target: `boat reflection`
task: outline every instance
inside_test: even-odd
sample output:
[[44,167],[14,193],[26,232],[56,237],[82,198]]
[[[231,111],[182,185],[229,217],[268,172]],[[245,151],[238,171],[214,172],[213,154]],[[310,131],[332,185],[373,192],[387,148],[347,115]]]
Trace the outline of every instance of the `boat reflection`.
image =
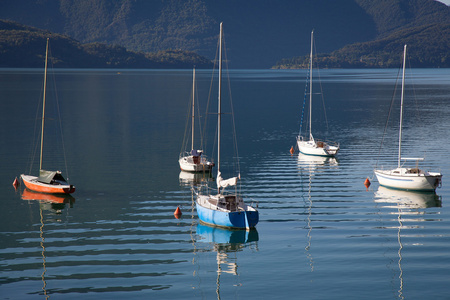
[[212,172],[190,172],[180,171],[179,177],[179,181],[181,186],[196,186],[205,182],[212,181],[214,180],[212,176]]
[[306,155],[302,153],[299,153],[298,156],[297,160],[299,164],[299,165],[310,166],[316,166],[316,167],[324,165],[338,165],[338,161],[335,157],[323,156]]
[[319,168],[323,166],[338,166],[339,163],[337,159],[334,157],[317,156],[307,155],[300,153],[299,153],[297,158],[298,166],[303,169],[314,170]]
[[[397,190],[379,186],[378,190],[375,193],[375,197],[374,201],[378,203],[385,203],[388,205],[382,205],[385,207],[391,207],[401,209],[406,209],[411,210],[420,208],[441,207],[442,203],[441,196],[440,196],[433,192],[418,192],[402,190]],[[400,211],[397,213],[405,213],[404,211]],[[396,204],[393,206],[389,204]]]
[[47,283],[45,277],[47,271],[46,266],[46,253],[44,231],[45,224],[44,219],[44,212],[54,220],[54,221],[59,222],[61,221],[60,217],[63,210],[65,207],[67,203],[71,209],[76,199],[69,194],[48,194],[40,193],[29,190],[25,188],[21,193],[21,199],[24,200],[29,201],[32,203],[36,201],[39,205],[39,209],[40,223],[39,232],[41,252],[43,269],[42,268],[41,280],[43,285],[42,290],[45,299],[49,299],[50,297],[47,290]]
[[[315,271],[314,270],[314,260],[312,255],[310,251],[311,247],[312,234],[312,214],[313,202],[311,196],[312,187],[313,183],[313,177],[322,171],[321,169],[338,166],[338,160],[334,157],[317,156],[307,155],[300,153],[298,155],[297,161],[302,183],[302,188],[306,186],[306,190],[302,194],[302,198],[304,202],[304,206],[306,210],[307,220],[306,218],[307,239],[305,248],[305,252],[310,264],[311,272]],[[307,181],[305,180],[307,177]]]
[[397,295],[399,299],[405,299],[403,291],[404,283],[403,279],[402,256],[402,251],[404,247],[402,240],[401,231],[406,229],[417,229],[417,226],[405,225],[405,222],[412,222],[417,221],[421,222],[425,221],[426,209],[436,207],[442,207],[442,198],[433,192],[417,192],[391,189],[381,186],[378,189],[375,193],[374,202],[382,204],[382,207],[396,209],[389,214],[396,214],[398,225],[394,226],[383,227],[383,229],[397,229],[398,253],[398,267],[399,273],[398,277],[399,281],[399,288],[397,291]]
[[31,191],[25,188],[21,194],[21,199],[29,201],[38,201],[40,206],[44,210],[52,210],[58,213],[60,213],[62,209],[64,209],[66,204],[69,204],[70,208],[72,208],[75,202],[75,198],[69,194],[45,194]]
[[200,243],[206,243],[208,252],[216,252],[217,271],[216,290],[217,299],[221,299],[220,290],[220,276],[224,273],[238,276],[237,253],[244,250],[247,246],[257,250],[257,243],[259,239],[259,235],[256,229],[252,229],[248,231],[244,230],[235,230],[216,227],[211,227],[206,225],[198,224],[196,231],[197,238],[196,239],[197,244]]
[[248,230],[250,231],[235,229],[237,230],[226,229],[218,227],[213,227],[201,224],[198,224],[196,232],[198,236],[197,242],[212,243],[219,246],[242,246],[247,243],[259,241],[259,235],[256,229]]

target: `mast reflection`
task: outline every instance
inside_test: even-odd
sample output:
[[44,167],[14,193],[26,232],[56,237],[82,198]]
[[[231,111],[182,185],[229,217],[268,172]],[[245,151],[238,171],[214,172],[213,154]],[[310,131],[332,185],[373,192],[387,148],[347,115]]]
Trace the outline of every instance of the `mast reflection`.
[[421,222],[425,221],[426,209],[436,207],[442,207],[442,198],[433,192],[419,192],[396,190],[380,186],[375,193],[374,201],[381,204],[385,208],[391,208],[396,210],[390,214],[396,214],[398,225],[393,227],[397,229],[397,235],[398,249],[397,253],[398,257],[398,262],[397,262],[399,273],[398,277],[399,281],[399,287],[397,291],[397,295],[399,299],[405,299],[403,291],[404,284],[402,262],[402,252],[404,247],[402,240],[401,231],[412,227],[404,224],[405,222],[409,222],[413,219]]
[[[306,222],[307,236],[307,240],[305,248],[307,258],[308,258],[310,266],[312,273],[314,270],[314,260],[312,254],[310,253],[312,237],[312,224],[311,226],[312,220],[311,219],[313,202],[311,196],[312,185],[314,176],[322,171],[323,168],[331,166],[338,166],[338,160],[334,157],[315,156],[307,155],[300,153],[298,155],[297,162],[300,174],[300,175],[304,175],[305,172],[308,178],[307,183],[307,190],[306,192],[307,196],[305,199],[305,194],[302,194],[302,197],[305,204],[307,216]],[[302,177],[302,184],[304,176],[300,176]]]
[[[217,299],[221,299],[220,290],[220,278],[223,273],[229,274],[235,276],[239,276],[238,272],[237,253],[242,251],[247,247],[254,247],[257,251],[257,243],[259,239],[259,235],[256,229],[253,229],[249,231],[245,230],[237,230],[225,229],[217,227],[211,227],[206,225],[198,224],[196,231],[197,238],[196,243],[204,243],[208,246],[206,251],[216,252],[217,273],[216,284],[216,291]],[[234,253],[234,257],[230,256]]]
[[[45,277],[47,271],[46,266],[45,244],[44,229],[45,225],[44,218],[44,212],[47,211],[50,215],[55,216],[60,215],[67,203],[71,209],[75,201],[75,198],[68,194],[45,194],[32,191],[25,189],[21,193],[21,199],[24,200],[29,201],[32,203],[36,201],[39,205],[40,227],[39,226],[40,246],[42,249],[41,254],[43,262],[43,270],[41,276],[41,280],[43,285],[42,290],[46,300],[50,298],[47,289],[47,283]],[[57,222],[62,221],[58,218],[55,218]]]

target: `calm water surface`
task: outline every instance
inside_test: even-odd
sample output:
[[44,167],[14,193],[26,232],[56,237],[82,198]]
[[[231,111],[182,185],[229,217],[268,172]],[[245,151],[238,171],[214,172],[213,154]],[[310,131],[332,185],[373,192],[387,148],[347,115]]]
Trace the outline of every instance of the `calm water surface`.
[[[55,76],[65,144],[58,146],[51,132],[47,135],[44,167],[50,168],[66,153],[70,181],[78,190],[67,199],[25,200],[36,198],[12,187],[13,178],[29,170],[42,84],[43,70],[21,70],[0,69],[0,225],[0,299],[9,299],[250,299],[448,299],[450,282],[450,163],[447,153],[450,148],[450,73],[446,70],[414,70],[407,89],[409,96],[405,109],[404,154],[411,157],[425,156],[424,168],[439,170],[444,174],[442,187],[434,194],[408,193],[379,188],[376,181],[367,189],[362,185],[367,176],[372,179],[374,165],[394,165],[396,161],[398,109],[393,110],[382,151],[379,150],[398,70],[324,70],[320,73],[329,128],[320,111],[323,106],[321,99],[315,106],[313,129],[315,135],[339,141],[342,147],[337,159],[317,159],[289,153],[299,129],[305,86],[306,71],[252,70],[233,70],[230,74],[241,165],[242,193],[259,205],[260,221],[255,231],[228,231],[200,225],[193,207],[193,196],[189,184],[183,183],[177,161],[183,139],[191,84],[191,71],[165,70],[57,70]],[[205,103],[209,93],[210,70],[197,71],[199,99]],[[178,205],[183,211],[182,219],[174,219],[173,212]],[[213,149],[213,133],[206,140]],[[65,170],[64,162],[57,167]]]

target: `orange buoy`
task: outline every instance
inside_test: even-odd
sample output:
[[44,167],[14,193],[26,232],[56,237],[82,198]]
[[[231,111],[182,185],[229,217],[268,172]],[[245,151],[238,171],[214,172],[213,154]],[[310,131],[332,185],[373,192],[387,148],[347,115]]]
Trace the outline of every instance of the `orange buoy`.
[[368,188],[371,184],[370,180],[367,178],[366,179],[364,183],[365,187]]
[[16,190],[19,185],[20,184],[18,179],[16,178],[18,177],[16,177],[13,183],[14,188],[16,188]]
[[175,218],[179,219],[180,218],[182,214],[180,209],[181,208],[177,207],[174,213]]
[[291,156],[293,154],[294,154],[295,151],[293,145],[290,149]]

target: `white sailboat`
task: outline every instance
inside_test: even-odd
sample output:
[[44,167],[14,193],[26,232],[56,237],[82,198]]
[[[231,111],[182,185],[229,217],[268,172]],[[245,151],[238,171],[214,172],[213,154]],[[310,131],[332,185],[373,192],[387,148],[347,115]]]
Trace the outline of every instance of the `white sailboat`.
[[66,180],[62,175],[61,171],[50,171],[42,169],[43,160],[44,128],[45,115],[46,93],[47,73],[48,51],[49,44],[49,40],[47,37],[45,64],[44,79],[43,102],[42,118],[41,131],[40,154],[40,169],[39,176],[37,176],[22,174],[20,176],[26,187],[30,190],[42,193],[57,194],[69,194],[75,192],[75,186],[69,184]]
[[313,50],[313,35],[314,31],[311,32],[311,37],[310,66],[309,74],[310,78],[309,87],[309,136],[303,136],[300,134],[297,138],[297,145],[301,153],[308,155],[322,156],[331,157],[335,156],[338,152],[340,148],[339,143],[315,139],[312,134],[312,97],[313,93],[312,86],[312,78]]
[[192,99],[192,105],[191,109],[192,113],[191,118],[191,150],[188,152],[184,151],[180,153],[179,161],[179,165],[182,171],[189,172],[210,172],[214,165],[214,164],[206,158],[203,154],[203,150],[197,149],[194,148],[194,143],[195,121],[195,67],[193,70],[193,76]]
[[[378,169],[374,170],[376,176],[381,186],[383,186],[397,189],[419,191],[435,191],[435,189],[441,185],[442,174],[438,172],[430,172],[422,170],[418,168],[418,162],[424,160],[424,158],[403,158],[401,155],[402,133],[403,113],[404,92],[405,74],[406,51],[407,46],[404,46],[403,65],[401,100],[400,116],[399,137],[398,160],[397,168],[386,170]],[[410,167],[403,167],[401,161],[416,161],[416,166],[412,168]]]
[[196,203],[197,214],[201,222],[210,225],[229,228],[250,229],[256,226],[259,220],[259,211],[244,202],[242,196],[237,193],[225,193],[224,189],[229,186],[235,186],[239,178],[235,177],[224,180],[221,175],[220,163],[221,137],[221,118],[222,114],[221,107],[221,90],[222,68],[222,51],[223,29],[223,24],[220,22],[219,53],[219,71],[218,116],[217,145],[218,150],[217,155],[217,176],[216,180],[217,186],[217,194],[213,194],[209,192],[205,195],[198,191]]

